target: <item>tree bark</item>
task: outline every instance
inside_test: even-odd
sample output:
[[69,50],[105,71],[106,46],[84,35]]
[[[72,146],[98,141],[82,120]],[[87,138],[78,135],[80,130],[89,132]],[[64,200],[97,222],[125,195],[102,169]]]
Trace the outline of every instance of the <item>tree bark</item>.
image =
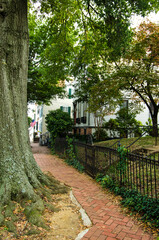
[[152,133],[154,137],[158,137],[158,108],[157,107],[155,108],[154,106],[154,110],[152,116],[151,114],[152,121],[153,129]]
[[19,200],[22,198],[26,197],[35,201],[37,197],[33,189],[41,185],[41,182],[46,180],[45,176],[37,165],[32,154],[29,141],[27,115],[27,79],[28,57],[28,35],[27,12],[27,0],[0,0],[0,69],[0,204],[6,204],[11,200]]
[[[47,226],[40,216],[45,209],[43,197],[44,195],[47,199],[51,199],[51,194],[59,192],[63,193],[67,191],[66,187],[59,186],[59,182],[45,175],[38,166],[33,156],[30,145],[28,129],[27,108],[27,83],[28,61],[28,35],[27,12],[27,0],[0,0],[0,226],[6,225],[10,231],[14,231],[15,227],[13,222],[15,218],[11,206],[13,205],[12,201],[23,203],[24,212],[31,223],[46,228]],[[10,210],[10,219],[12,220],[8,220],[8,207]],[[27,200],[31,200],[29,206]],[[49,186],[46,190],[45,185]],[[12,224],[8,223],[11,221]]]

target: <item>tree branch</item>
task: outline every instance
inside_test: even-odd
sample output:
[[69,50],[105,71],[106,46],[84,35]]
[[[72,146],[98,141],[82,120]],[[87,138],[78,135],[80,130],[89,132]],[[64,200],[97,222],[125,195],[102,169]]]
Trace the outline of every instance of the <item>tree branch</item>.
[[133,86],[131,86],[131,89],[139,95],[139,96],[144,102],[149,110],[149,111],[152,117],[153,113],[152,115],[152,111],[150,107],[150,106],[146,100],[138,90]]
[[[90,1],[88,1],[88,9],[90,9],[91,8],[97,15],[101,14],[90,4]],[[89,12],[90,12],[90,11],[89,10]]]

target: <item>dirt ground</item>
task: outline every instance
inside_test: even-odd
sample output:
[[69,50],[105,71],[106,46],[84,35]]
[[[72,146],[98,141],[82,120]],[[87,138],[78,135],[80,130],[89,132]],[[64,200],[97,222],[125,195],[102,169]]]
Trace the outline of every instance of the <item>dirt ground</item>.
[[[40,240],[57,240],[55,239],[64,240],[75,240],[79,233],[85,229],[81,216],[79,209],[72,201],[70,197],[70,191],[66,194],[60,194],[52,195],[52,204],[54,208],[54,211],[50,211],[46,209],[43,215],[47,225],[51,229],[47,230],[39,227],[34,226],[28,222],[26,218],[20,205],[17,204],[17,206],[14,212],[17,217],[18,221],[15,221],[14,224],[17,230],[17,234],[12,233],[7,231],[8,230],[6,226],[0,228],[0,240],[17,240],[15,239],[24,240],[29,240],[33,239]],[[42,149],[42,153],[50,154],[50,150],[45,147]],[[37,147],[32,148],[33,153],[40,153]]]
[[8,232],[6,227],[1,227],[0,230],[0,240],[17,240],[15,239],[24,240],[29,240],[33,239],[40,240],[53,240],[57,239],[62,240],[75,240],[79,233],[85,229],[79,212],[79,208],[73,203],[72,202],[70,198],[70,193],[66,193],[68,194],[61,194],[53,195],[53,199],[52,203],[55,208],[55,212],[50,211],[46,210],[45,211],[43,216],[46,221],[47,225],[49,226],[50,230],[46,230],[42,228],[33,226],[28,222],[19,206],[17,206],[16,212],[18,219],[18,221],[14,223],[17,229],[17,234],[15,237],[15,234],[10,232],[11,233]]
[[56,197],[57,205],[61,211],[54,213],[51,217],[50,214],[46,215],[50,220],[50,223],[51,231],[49,231],[44,239],[51,240],[56,239],[63,240],[72,239],[74,240],[81,231],[85,229],[82,222],[81,215],[80,215],[78,207],[71,202],[69,194],[65,194],[57,196]]

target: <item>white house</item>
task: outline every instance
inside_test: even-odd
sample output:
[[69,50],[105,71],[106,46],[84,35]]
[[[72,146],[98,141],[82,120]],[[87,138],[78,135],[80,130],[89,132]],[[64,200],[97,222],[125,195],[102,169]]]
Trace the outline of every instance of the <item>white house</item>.
[[47,130],[45,122],[46,115],[52,110],[61,109],[65,112],[67,112],[69,113],[71,118],[73,117],[73,97],[72,99],[73,90],[72,83],[66,83],[66,97],[62,99],[57,97],[56,98],[52,100],[50,105],[38,105],[36,109],[36,130],[38,135],[43,134],[47,132]]

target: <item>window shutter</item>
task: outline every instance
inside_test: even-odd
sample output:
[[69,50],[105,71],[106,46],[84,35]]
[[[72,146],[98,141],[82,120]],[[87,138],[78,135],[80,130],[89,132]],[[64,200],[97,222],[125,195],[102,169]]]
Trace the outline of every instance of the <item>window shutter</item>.
[[63,112],[63,106],[60,106],[60,108]]
[[68,112],[71,117],[71,107],[68,107]]
[[72,97],[72,89],[69,89],[69,99],[73,98]]

